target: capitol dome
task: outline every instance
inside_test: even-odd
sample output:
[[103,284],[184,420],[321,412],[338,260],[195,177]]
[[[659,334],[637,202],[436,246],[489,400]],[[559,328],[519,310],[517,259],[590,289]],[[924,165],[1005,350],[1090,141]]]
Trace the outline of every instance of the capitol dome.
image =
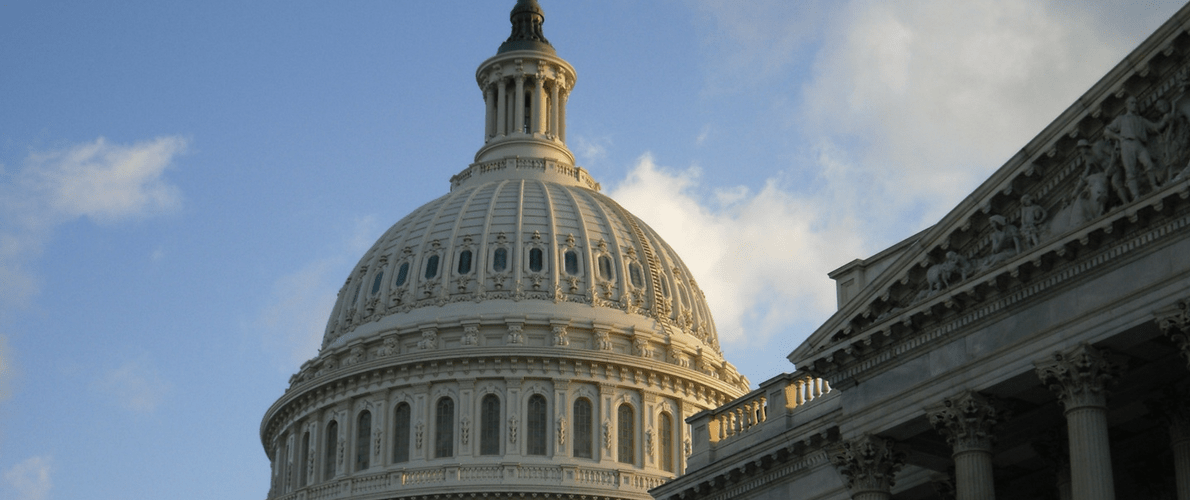
[[503,498],[564,498],[649,499],[648,490],[683,472],[691,438],[685,418],[749,392],[749,382],[722,356],[708,305],[694,278],[675,252],[650,227],[603,194],[588,172],[577,166],[565,142],[565,105],[577,75],[542,35],[544,13],[534,0],[520,0],[511,12],[512,34],[475,74],[486,104],[484,140],[472,163],[450,179],[450,192],[416,209],[385,232],[349,273],[329,318],[320,352],[291,378],[289,389],[267,412],[261,426],[262,443],[274,466],[269,498],[427,498],[436,495],[499,495]]

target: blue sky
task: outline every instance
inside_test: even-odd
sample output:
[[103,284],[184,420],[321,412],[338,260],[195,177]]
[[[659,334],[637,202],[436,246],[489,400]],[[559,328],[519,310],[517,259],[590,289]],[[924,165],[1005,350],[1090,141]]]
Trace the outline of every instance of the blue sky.
[[[270,472],[257,432],[260,419],[302,361],[314,356],[335,293],[360,255],[392,222],[448,190],[448,177],[468,166],[481,142],[483,104],[473,71],[507,36],[511,0],[408,2],[15,2],[0,3],[0,499],[264,498]],[[938,219],[1181,6],[1176,2],[941,1],[727,2],[704,0],[565,2],[544,0],[546,36],[579,73],[567,110],[569,146],[605,191],[652,225],[683,256],[711,302],[726,355],[755,383],[792,368],[783,357],[834,309],[834,290],[825,273],[910,235]]]

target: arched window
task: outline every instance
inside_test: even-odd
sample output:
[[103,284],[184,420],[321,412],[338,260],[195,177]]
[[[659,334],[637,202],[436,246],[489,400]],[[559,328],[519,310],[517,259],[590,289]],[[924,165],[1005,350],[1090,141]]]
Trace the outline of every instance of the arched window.
[[612,280],[614,277],[611,260],[608,256],[604,255],[599,257],[598,262],[600,277],[605,280]]
[[310,436],[310,431],[305,431],[301,443],[301,447],[298,454],[299,458],[298,465],[300,471],[299,474],[299,487],[305,487],[308,483],[309,479],[306,464],[309,460]]
[[326,430],[326,436],[324,452],[324,471],[323,480],[331,480],[335,477],[337,463],[336,459],[338,447],[338,428],[337,421],[332,421],[328,423]]
[[529,253],[529,270],[532,272],[541,272],[543,269],[543,251],[538,248],[532,248]]
[[659,418],[659,445],[661,468],[666,471],[671,472],[675,472],[674,463],[673,431],[673,420],[671,416],[668,412],[662,412]]
[[405,261],[400,267],[398,271],[398,275],[396,279],[395,287],[399,287],[404,285],[407,279],[408,275],[409,267],[409,263]]
[[371,290],[371,294],[373,295],[377,294],[380,289],[384,273],[381,271],[377,273],[374,279],[373,285]]
[[409,459],[410,429],[411,419],[411,408],[409,404],[402,402],[396,408],[394,414],[393,453],[393,462],[398,463],[407,462]]
[[487,394],[481,401],[480,436],[480,455],[499,455],[500,451],[501,434],[500,432],[501,426],[500,401],[499,397],[493,394]]
[[361,412],[357,420],[357,428],[355,448],[355,471],[365,470],[369,467],[371,426],[372,424],[371,413],[366,410]]
[[639,288],[643,287],[643,277],[642,272],[640,267],[638,263],[633,263],[629,265],[630,277],[631,284],[635,287]]
[[571,250],[564,253],[564,267],[565,271],[568,275],[575,276],[579,274],[578,256],[576,252]]
[[575,400],[573,410],[574,428],[573,433],[574,445],[574,456],[580,458],[593,458],[593,427],[592,420],[593,412],[592,405],[589,399],[585,398],[580,398]]
[[620,405],[617,412],[618,416],[617,424],[618,428],[618,461],[624,463],[634,463],[635,449],[634,444],[634,410],[629,404],[625,403]]
[[498,248],[494,250],[493,259],[493,270],[496,272],[502,272],[507,269],[508,253],[507,249],[503,248]]
[[452,399],[448,397],[443,397],[437,403],[436,413],[435,448],[435,458],[453,457],[454,417],[454,404]]
[[433,255],[428,258],[424,275],[425,279],[433,279],[438,274],[439,256],[437,255]]
[[547,402],[545,397],[539,394],[535,394],[529,398],[528,402],[527,421],[526,444],[528,455],[547,455]]
[[290,462],[289,451],[290,443],[288,443],[289,436],[287,432],[279,438],[279,442],[277,456],[277,468],[280,486],[279,491],[283,493],[289,491],[289,473],[293,467]]
[[471,272],[472,262],[472,254],[471,250],[464,250],[459,254],[459,258],[457,268],[457,273],[460,275],[466,275]]

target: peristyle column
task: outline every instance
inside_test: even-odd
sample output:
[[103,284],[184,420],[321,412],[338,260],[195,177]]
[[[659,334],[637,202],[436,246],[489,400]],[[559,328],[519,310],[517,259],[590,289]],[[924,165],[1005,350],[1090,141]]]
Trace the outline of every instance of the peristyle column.
[[945,437],[953,449],[953,458],[955,466],[955,487],[957,500],[995,500],[992,463],[993,427],[1007,417],[990,398],[973,391],[967,391],[955,397],[948,398],[940,405],[929,410],[927,416],[932,426]]
[[891,500],[891,490],[895,476],[904,465],[904,454],[894,449],[895,443],[891,440],[865,434],[859,438],[844,442],[830,452],[830,459],[838,471],[842,475],[853,500]]
[[1080,500],[1114,500],[1114,484],[1108,435],[1106,388],[1117,379],[1121,371],[1120,365],[1109,359],[1102,351],[1084,343],[1068,351],[1054,353],[1050,359],[1034,363],[1037,375],[1058,397],[1065,409],[1068,431],[1072,498]]

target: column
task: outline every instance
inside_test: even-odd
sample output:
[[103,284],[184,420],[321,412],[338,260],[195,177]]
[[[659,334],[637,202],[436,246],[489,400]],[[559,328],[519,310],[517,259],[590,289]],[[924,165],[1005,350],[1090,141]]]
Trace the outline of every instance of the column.
[[1149,400],[1146,404],[1154,416],[1167,426],[1170,438],[1170,446],[1173,453],[1177,496],[1177,500],[1190,500],[1190,391],[1184,386],[1171,386],[1164,387],[1159,399]]
[[1006,418],[991,399],[973,391],[967,391],[957,396],[944,400],[942,404],[928,411],[928,419],[932,426],[945,437],[953,449],[953,458],[955,465],[956,500],[995,500],[992,464],[993,426]]
[[1114,483],[1111,466],[1106,405],[1106,386],[1118,379],[1121,368],[1100,350],[1083,343],[1068,351],[1056,353],[1049,359],[1035,363],[1036,372],[1042,382],[1055,392],[1065,409],[1068,431],[1072,497],[1079,500],[1114,500]]
[[496,97],[491,86],[489,85],[484,88],[484,97],[486,110],[485,115],[485,135],[484,139],[485,143],[493,138],[495,133],[496,115]]
[[1183,358],[1186,359],[1188,368],[1190,368],[1190,299],[1186,299],[1155,312],[1156,321],[1162,332],[1174,342]]
[[550,126],[549,133],[555,137],[558,137],[559,117],[559,89],[562,84],[562,81],[560,75],[556,77],[552,83],[551,88]]
[[534,79],[534,88],[532,96],[531,113],[532,118],[531,129],[531,134],[542,134],[542,130],[543,112],[545,99],[543,85],[544,77],[544,73],[538,73]]
[[1058,493],[1058,500],[1072,500],[1070,467],[1068,453],[1069,447],[1067,430],[1059,426],[1046,432],[1032,441],[1031,446],[1041,459],[1051,465],[1055,473],[1055,483]]
[[894,478],[904,464],[904,453],[894,450],[894,441],[875,436],[865,435],[850,441],[845,441],[829,452],[831,462],[842,476],[853,500],[891,500],[891,488],[894,484]]
[[507,110],[508,106],[507,99],[507,81],[503,78],[499,78],[497,85],[497,102],[496,133],[497,136],[503,136],[507,134]]
[[515,105],[514,118],[514,132],[518,134],[524,133],[524,129],[525,125],[524,121],[525,115],[524,84],[525,78],[523,74],[518,74],[515,78],[515,89],[516,93],[514,101]]
[[559,102],[558,111],[558,119],[559,139],[561,142],[565,142],[566,132],[566,103],[568,100],[569,91],[564,91],[560,96],[561,101]]

